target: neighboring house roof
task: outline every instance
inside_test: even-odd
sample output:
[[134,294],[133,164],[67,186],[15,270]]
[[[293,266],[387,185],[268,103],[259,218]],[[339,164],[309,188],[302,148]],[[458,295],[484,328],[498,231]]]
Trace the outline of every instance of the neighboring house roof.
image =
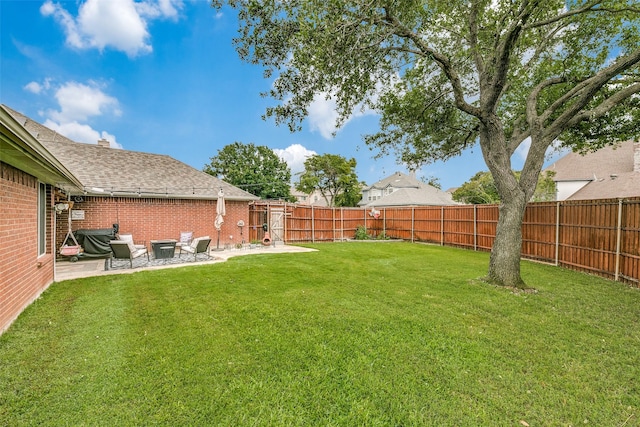
[[555,172],[554,181],[560,185],[564,182],[585,182],[584,186],[569,196],[565,200],[581,200],[640,196],[640,144],[631,140],[612,146],[608,146],[596,151],[583,155],[572,152],[561,158],[544,170]]
[[398,172],[377,182],[364,190],[367,191],[374,189],[379,189],[394,188],[394,191],[376,200],[366,203],[364,199],[359,205],[369,207],[396,206],[454,205],[459,203],[453,201],[451,194],[440,190],[433,186],[420,181],[414,177]]
[[451,195],[427,184],[420,188],[405,188],[399,189],[379,199],[366,204],[365,207],[400,206],[414,206],[437,205],[453,205],[457,204],[451,197]]
[[613,177],[599,178],[591,182],[570,196],[567,200],[583,200],[604,199],[619,198],[636,197],[640,196],[640,172],[625,172]]
[[599,150],[583,155],[573,152],[569,153],[558,160],[544,170],[555,172],[554,181],[563,181],[590,180],[605,178],[612,174],[618,174],[634,171],[634,145],[633,141],[627,141],[618,145],[605,147]]
[[22,126],[22,122],[16,119],[4,105],[0,105],[0,160],[39,179],[41,181],[53,185],[81,186],[81,184],[65,166],[60,162],[32,135]]
[[424,184],[413,177],[399,172],[397,172],[392,175],[381,180],[364,189],[365,191],[371,189],[384,189],[389,187],[398,188],[420,188],[420,186]]
[[[98,195],[127,195],[145,197],[158,197],[216,199],[221,188],[227,200],[258,200],[255,196],[204,172],[198,170],[166,155],[161,155],[117,149],[97,144],[77,143],[19,113],[7,108],[7,110],[75,176],[81,184],[81,191],[87,194]],[[71,189],[71,195],[76,193]]]
[[292,196],[296,197],[297,203],[301,205],[316,206],[329,206],[319,190],[315,190],[311,193],[307,194],[298,190],[293,186],[290,187],[290,192]]

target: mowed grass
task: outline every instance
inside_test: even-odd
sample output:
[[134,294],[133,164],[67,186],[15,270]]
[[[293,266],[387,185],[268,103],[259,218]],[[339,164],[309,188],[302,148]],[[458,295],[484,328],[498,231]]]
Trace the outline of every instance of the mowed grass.
[[523,262],[523,278],[539,293],[519,294],[482,283],[488,264],[488,254],[442,247],[407,243],[332,243],[312,245],[319,252],[290,254],[264,254],[233,258],[225,263],[74,280],[55,284],[25,311],[0,340],[0,426],[35,425],[380,426],[640,426],[640,292],[624,285],[550,266]]

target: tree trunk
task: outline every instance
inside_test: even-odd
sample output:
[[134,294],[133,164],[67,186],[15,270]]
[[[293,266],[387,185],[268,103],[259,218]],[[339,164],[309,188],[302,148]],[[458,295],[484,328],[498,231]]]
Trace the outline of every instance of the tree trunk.
[[523,196],[517,196],[504,201],[499,208],[499,216],[495,238],[491,253],[487,279],[490,283],[502,286],[524,288],[527,287],[520,275],[520,267],[522,243],[522,233],[521,229],[526,203]]
[[526,192],[521,188],[511,168],[510,158],[512,153],[507,149],[502,123],[497,115],[492,114],[486,117],[480,130],[480,143],[485,161],[491,172],[501,201],[495,239],[491,252],[489,268],[486,279],[491,283],[501,286],[524,288],[525,284],[520,275],[520,260],[522,244],[522,222],[527,202]]

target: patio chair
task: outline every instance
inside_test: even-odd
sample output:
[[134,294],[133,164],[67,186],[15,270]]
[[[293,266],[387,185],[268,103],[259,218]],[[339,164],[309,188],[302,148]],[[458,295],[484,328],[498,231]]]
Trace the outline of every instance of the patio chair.
[[193,233],[194,232],[191,231],[187,232],[182,232],[180,233],[180,237],[177,243],[176,244],[176,248],[180,248],[183,246],[187,246],[192,242],[193,238]]
[[134,243],[133,235],[131,234],[117,234],[116,236],[118,241],[123,241],[132,243],[136,249],[146,249],[146,244],[144,243]]
[[189,245],[184,245],[180,247],[179,257],[181,257],[183,251],[189,253],[194,254],[194,260],[196,260],[199,253],[204,253],[207,257],[211,258],[208,252],[208,250],[211,240],[209,236],[205,236],[194,239]]
[[133,261],[134,259],[146,254],[148,263],[150,261],[149,254],[146,247],[136,248],[133,243],[121,240],[115,240],[109,242],[112,252],[110,259],[110,268],[112,268],[112,263],[113,259],[128,259],[130,262],[130,267],[133,268]]

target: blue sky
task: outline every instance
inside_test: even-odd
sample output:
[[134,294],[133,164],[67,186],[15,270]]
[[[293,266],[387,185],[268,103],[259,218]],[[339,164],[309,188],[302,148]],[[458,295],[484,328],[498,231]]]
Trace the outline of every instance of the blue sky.
[[[263,121],[261,115],[276,101],[259,97],[272,84],[272,80],[262,78],[262,68],[241,62],[231,43],[238,29],[235,14],[230,8],[219,11],[211,8],[208,0],[94,0],[72,1],[30,0],[0,0],[1,38],[0,101],[77,142],[94,143],[103,137],[122,149],[169,155],[200,170],[224,146],[236,141],[268,146],[286,160],[294,174],[301,171],[306,155],[331,153],[356,158],[358,178],[370,185],[396,171],[408,172],[392,156],[374,161],[374,153],[363,143],[362,135],[378,130],[378,117],[372,113],[355,116],[333,136],[334,110],[330,102],[315,102],[301,132],[290,133],[286,126],[277,127],[272,120]],[[461,185],[478,171],[487,170],[478,147],[455,159],[424,166],[417,176],[438,178],[443,189]],[[522,166],[522,157],[517,153],[513,160],[515,170]]]

